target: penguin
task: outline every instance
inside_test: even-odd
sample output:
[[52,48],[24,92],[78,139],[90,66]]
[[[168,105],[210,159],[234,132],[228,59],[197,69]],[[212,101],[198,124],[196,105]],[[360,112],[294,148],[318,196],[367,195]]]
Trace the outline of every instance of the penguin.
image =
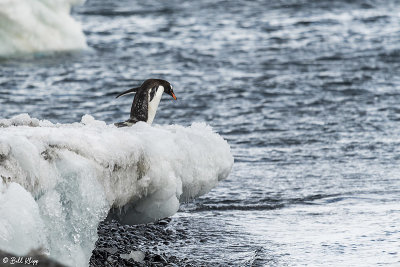
[[132,126],[134,124],[139,121],[143,121],[151,125],[153,121],[160,101],[163,93],[166,93],[173,97],[174,100],[177,100],[172,87],[168,81],[159,79],[146,79],[140,87],[133,88],[119,94],[115,97],[117,98],[121,96],[132,93],[136,93],[131,107],[130,118],[126,121],[113,124],[118,127]]

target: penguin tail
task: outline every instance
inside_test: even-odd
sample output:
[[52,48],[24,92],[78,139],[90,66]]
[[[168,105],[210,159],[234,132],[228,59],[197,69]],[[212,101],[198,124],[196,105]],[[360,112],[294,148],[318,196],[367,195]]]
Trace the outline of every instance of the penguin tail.
[[132,93],[135,93],[141,88],[139,87],[135,88],[132,88],[124,92],[123,92],[116,96],[116,98],[117,98],[124,95]]

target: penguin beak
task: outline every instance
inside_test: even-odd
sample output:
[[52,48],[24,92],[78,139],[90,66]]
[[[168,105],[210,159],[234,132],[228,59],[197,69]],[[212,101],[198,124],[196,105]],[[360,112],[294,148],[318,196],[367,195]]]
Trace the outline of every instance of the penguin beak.
[[171,91],[171,96],[175,99],[173,100],[177,100],[176,96],[175,96],[174,92]]
[[132,88],[124,92],[123,92],[116,96],[116,98],[117,98],[124,95],[131,93],[134,93],[138,91],[139,87],[137,88]]

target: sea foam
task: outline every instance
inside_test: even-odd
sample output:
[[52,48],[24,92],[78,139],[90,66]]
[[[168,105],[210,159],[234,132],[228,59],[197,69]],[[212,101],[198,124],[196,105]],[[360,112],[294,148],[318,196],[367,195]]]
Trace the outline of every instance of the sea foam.
[[49,256],[65,264],[73,266],[86,266],[97,238],[97,227],[99,222],[108,216],[129,224],[148,222],[171,215],[177,212],[180,202],[187,201],[208,192],[221,180],[227,177],[233,164],[233,160],[228,143],[204,123],[194,123],[189,127],[175,125],[165,126],[152,126],[140,122],[131,127],[119,128],[85,115],[80,123],[58,124],[31,118],[26,113],[10,119],[0,119],[0,249],[22,255],[33,248],[42,247],[48,252]]
[[84,34],[79,23],[70,16],[71,5],[82,4],[85,0],[0,0],[0,57],[14,56],[20,54],[40,52],[73,50],[82,49],[87,47]]

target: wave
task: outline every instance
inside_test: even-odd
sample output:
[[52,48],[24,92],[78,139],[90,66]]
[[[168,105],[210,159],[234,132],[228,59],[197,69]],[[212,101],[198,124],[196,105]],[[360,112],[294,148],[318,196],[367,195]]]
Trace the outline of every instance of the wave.
[[137,123],[132,127],[118,128],[85,114],[80,123],[64,124],[57,124],[32,118],[24,113],[13,118],[0,120],[0,203],[0,249],[21,255],[38,246],[45,248],[49,255],[64,264],[76,266],[87,266],[97,237],[97,227],[100,221],[111,215],[125,223],[131,224],[152,221],[172,215],[177,212],[180,202],[189,200],[206,193],[228,176],[233,164],[233,160],[228,143],[204,123],[193,123],[189,128],[177,125],[165,126],[150,126],[144,123]]
[[81,25],[70,16],[70,10],[73,5],[82,4],[85,0],[0,0],[0,57],[7,57],[21,54],[52,51],[59,51],[83,49],[87,47],[85,37],[82,31]]

